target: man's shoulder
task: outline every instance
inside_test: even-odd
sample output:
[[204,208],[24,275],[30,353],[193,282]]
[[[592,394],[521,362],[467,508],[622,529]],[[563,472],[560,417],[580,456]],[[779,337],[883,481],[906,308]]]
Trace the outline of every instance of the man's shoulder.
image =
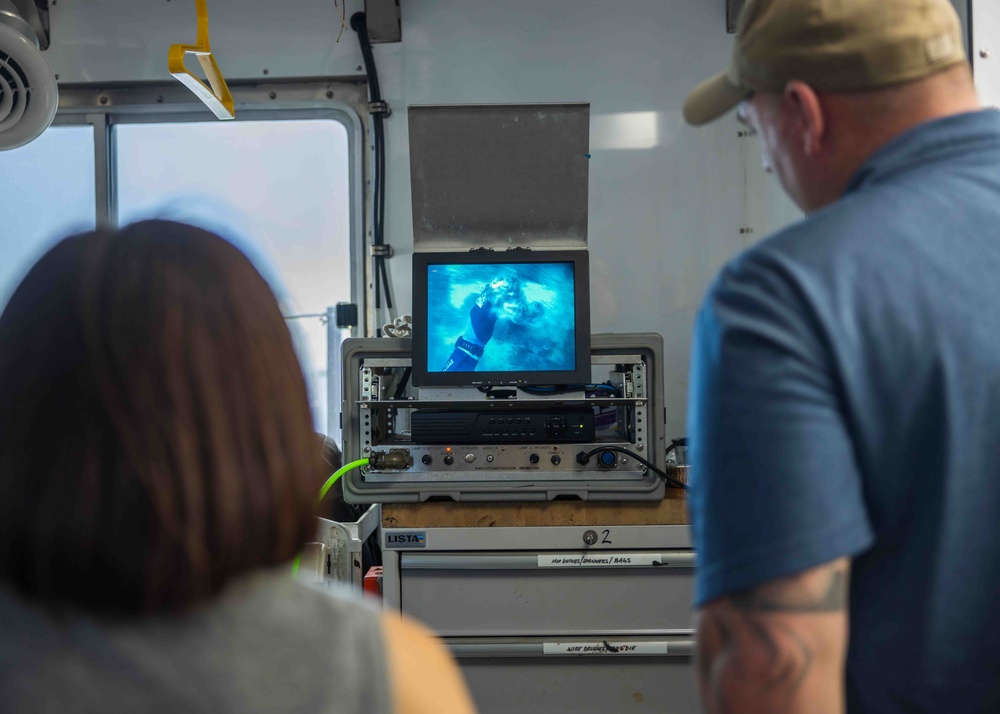
[[872,236],[885,234],[899,228],[899,221],[887,213],[882,204],[884,200],[883,191],[876,189],[847,196],[828,206],[776,232],[748,250],[747,255],[755,259],[776,259],[785,258],[790,260],[827,262],[836,259],[855,247],[871,242]]
[[874,262],[892,260],[892,254],[902,249],[897,237],[909,229],[881,205],[884,200],[883,191],[873,190],[848,196],[780,230],[732,258],[724,267],[713,286],[713,293],[748,282],[778,283],[806,288],[817,288],[845,273],[855,273],[861,265],[870,265]]

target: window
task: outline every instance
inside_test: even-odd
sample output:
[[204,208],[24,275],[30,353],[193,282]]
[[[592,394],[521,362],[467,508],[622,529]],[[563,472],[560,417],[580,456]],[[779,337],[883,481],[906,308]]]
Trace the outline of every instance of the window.
[[0,199],[0,310],[26,272],[41,255],[57,241],[69,233],[91,230],[95,227],[96,210],[95,149],[93,128],[87,126],[52,126],[34,141],[22,147],[0,153],[0,173],[4,178]]

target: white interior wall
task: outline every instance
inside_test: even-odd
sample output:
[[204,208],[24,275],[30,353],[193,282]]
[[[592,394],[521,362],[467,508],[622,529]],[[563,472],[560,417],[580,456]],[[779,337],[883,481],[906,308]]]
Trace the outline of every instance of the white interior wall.
[[[509,0],[502,2],[455,0],[402,0],[403,43],[376,45],[375,52],[383,93],[395,112],[387,124],[388,165],[386,239],[397,251],[389,264],[398,305],[408,312],[412,239],[406,112],[409,104],[588,101],[592,112],[589,230],[592,259],[592,329],[601,332],[656,331],[664,336],[668,436],[684,435],[690,333],[696,308],[717,269],[746,245],[799,215],[760,168],[756,142],[738,138],[739,127],[731,117],[698,131],[682,124],[681,107],[688,89],[726,64],[732,40],[726,33],[724,0],[622,0],[614,3],[577,0]],[[256,0],[209,0],[213,51],[228,78],[281,77],[356,75],[362,60],[349,27],[338,45],[333,43],[340,25],[331,0],[298,0],[293,4]],[[183,0],[146,0],[123,14],[119,0],[62,0],[53,10],[53,44],[48,57],[61,81],[90,82],[164,80],[167,47],[171,42],[194,42],[194,4]],[[360,0],[347,2],[347,15],[361,8]]]
[[995,0],[972,0],[973,28],[973,43],[972,52],[977,88],[984,105],[1000,108],[1000,3]]

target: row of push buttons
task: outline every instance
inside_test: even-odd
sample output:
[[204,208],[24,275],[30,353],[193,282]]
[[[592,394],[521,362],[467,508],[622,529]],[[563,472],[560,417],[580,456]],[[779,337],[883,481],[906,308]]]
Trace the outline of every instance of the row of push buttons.
[[510,425],[519,424],[530,425],[532,420],[528,417],[504,418],[490,418],[488,422],[490,424],[497,424],[501,425],[505,424]]

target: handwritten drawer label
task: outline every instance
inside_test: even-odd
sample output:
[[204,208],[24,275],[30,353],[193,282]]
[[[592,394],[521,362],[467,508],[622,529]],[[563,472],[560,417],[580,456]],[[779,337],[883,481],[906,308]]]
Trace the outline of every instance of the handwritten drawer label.
[[668,655],[668,644],[664,642],[620,642],[602,641],[600,642],[561,642],[543,643],[543,654],[548,655],[613,655],[617,654],[630,655]]
[[538,554],[538,567],[543,568],[576,567],[640,567],[658,566],[662,564],[662,555],[654,553],[607,553],[577,554],[568,553],[564,554]]

